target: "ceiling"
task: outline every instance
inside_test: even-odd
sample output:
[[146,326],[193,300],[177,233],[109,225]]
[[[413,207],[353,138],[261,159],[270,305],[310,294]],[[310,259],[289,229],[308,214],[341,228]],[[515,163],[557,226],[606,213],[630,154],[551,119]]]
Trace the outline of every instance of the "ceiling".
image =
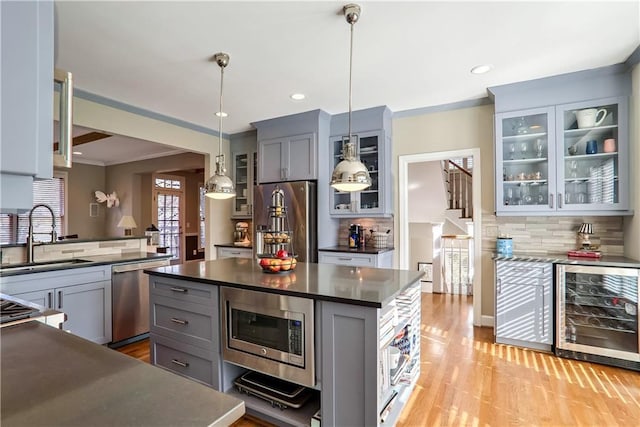
[[[229,134],[251,129],[251,122],[320,108],[334,115],[348,110],[349,29],[341,10],[346,1],[249,2],[243,1],[170,2],[56,1],[56,67],[73,72],[75,88],[146,110],[215,130],[218,126],[220,68],[210,57],[221,50],[231,55],[224,82],[224,111],[230,115],[223,120],[223,132]],[[353,110],[386,104],[395,112],[484,98],[487,87],[623,63],[640,44],[640,0],[625,1],[447,2],[424,1],[420,2],[374,1],[360,2],[363,11],[354,31],[353,86]],[[483,75],[470,74],[471,67],[490,63],[494,69]],[[111,163],[134,158],[126,152],[132,146],[125,143],[121,159],[109,159]],[[288,96],[299,91],[307,95],[304,101],[293,101]],[[91,143],[97,145],[114,142],[109,138]]]

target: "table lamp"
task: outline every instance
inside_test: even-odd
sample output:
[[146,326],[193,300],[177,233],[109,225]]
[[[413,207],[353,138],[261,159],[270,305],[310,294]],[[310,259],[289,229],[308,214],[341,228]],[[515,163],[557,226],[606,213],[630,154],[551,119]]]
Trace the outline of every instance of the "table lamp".
[[124,230],[124,236],[132,236],[132,230],[133,228],[137,228],[137,225],[133,217],[129,215],[123,215],[117,225],[118,228],[123,228]]
[[588,223],[582,223],[577,231],[579,240],[580,240],[582,246],[582,250],[588,250],[591,245],[590,239],[590,235],[593,234],[593,229],[592,224]]

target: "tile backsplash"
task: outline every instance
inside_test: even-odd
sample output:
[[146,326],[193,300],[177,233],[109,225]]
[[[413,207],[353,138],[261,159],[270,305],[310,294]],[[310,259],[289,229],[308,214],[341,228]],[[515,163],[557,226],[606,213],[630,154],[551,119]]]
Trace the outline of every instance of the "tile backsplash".
[[387,241],[388,246],[393,246],[394,233],[393,218],[350,218],[340,219],[338,239],[338,245],[348,245],[348,238],[349,228],[351,224],[360,224],[366,231],[366,239],[365,246],[369,246],[368,239],[371,236],[369,230],[379,231],[384,232],[391,229]]
[[545,255],[562,253],[579,248],[579,243],[577,237],[577,231],[581,223],[592,223],[594,233],[590,238],[592,245],[600,245],[599,249],[603,255],[611,255],[622,256],[624,252],[623,217],[618,216],[560,217],[540,217],[536,216],[524,217],[497,217],[493,215],[483,215],[482,247],[483,251],[495,252],[496,238],[500,235],[507,235],[513,238],[514,253],[525,253]]

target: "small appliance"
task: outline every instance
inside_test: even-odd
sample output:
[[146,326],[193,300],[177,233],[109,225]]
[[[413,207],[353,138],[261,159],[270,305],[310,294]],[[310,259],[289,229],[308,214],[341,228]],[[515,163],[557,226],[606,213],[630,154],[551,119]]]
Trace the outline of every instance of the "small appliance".
[[250,246],[251,243],[248,237],[248,232],[249,226],[247,222],[237,222],[235,228],[233,235],[234,239],[234,246]]

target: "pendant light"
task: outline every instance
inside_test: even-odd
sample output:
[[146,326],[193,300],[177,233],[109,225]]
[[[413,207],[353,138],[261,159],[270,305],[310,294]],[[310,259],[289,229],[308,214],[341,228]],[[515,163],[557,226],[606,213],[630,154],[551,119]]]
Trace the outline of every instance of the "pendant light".
[[361,9],[359,5],[355,4],[349,4],[343,7],[343,12],[347,21],[350,25],[350,48],[349,71],[349,96],[348,135],[343,137],[342,146],[342,154],[343,160],[338,163],[333,171],[330,185],[338,191],[351,192],[363,190],[371,186],[372,180],[366,167],[359,159],[356,152],[357,142],[357,136],[352,134],[352,73],[353,43],[353,31],[355,23],[357,22],[361,13]]
[[224,69],[229,64],[229,55],[225,53],[216,53],[213,58],[220,67],[221,71],[220,88],[220,96],[219,123],[219,145],[218,156],[216,156],[216,167],[214,175],[208,180],[205,186],[205,196],[215,199],[226,199],[234,197],[236,195],[232,180],[225,175],[226,170],[225,165],[225,157],[222,151],[222,141],[223,135],[222,131],[223,105],[223,91]]

